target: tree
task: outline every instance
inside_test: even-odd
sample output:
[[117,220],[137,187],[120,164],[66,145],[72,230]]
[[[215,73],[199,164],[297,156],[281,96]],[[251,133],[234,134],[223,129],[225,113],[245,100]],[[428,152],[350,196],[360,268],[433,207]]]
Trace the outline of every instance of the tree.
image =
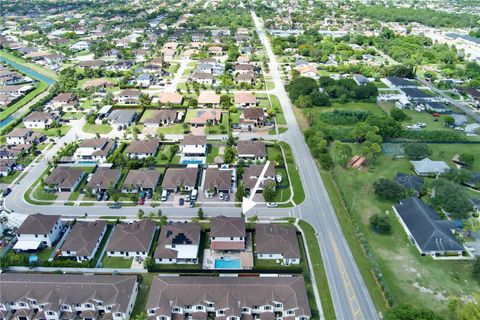
[[384,200],[397,201],[405,197],[405,190],[403,186],[392,180],[384,178],[381,178],[375,182],[374,185],[375,194],[381,199]]
[[376,133],[379,131],[378,127],[372,127],[372,126],[365,122],[359,122],[351,131],[351,136],[358,141],[363,141],[368,133],[371,132]]
[[144,216],[144,211],[142,209],[138,209],[138,211],[137,215],[138,219],[142,219]]
[[453,127],[455,124],[455,119],[451,116],[448,116],[444,117],[444,122],[445,126]]
[[238,202],[242,202],[245,195],[245,188],[243,184],[244,183],[239,183],[239,185],[237,187],[237,191],[235,195],[235,201]]
[[390,234],[392,229],[391,224],[389,218],[385,215],[376,214],[372,216],[371,216],[369,220],[370,227],[376,232],[382,234]]
[[410,159],[414,159],[413,160],[426,158],[432,154],[432,152],[429,147],[426,143],[416,142],[408,142],[403,145],[404,151],[406,156],[407,155]]
[[311,102],[313,106],[321,107],[322,106],[331,106],[331,101],[329,95],[323,92],[317,91],[315,91],[311,93],[309,97]]
[[213,124],[212,120],[207,120],[205,124],[205,125],[208,129],[209,134],[210,132],[210,130],[213,125]]
[[368,161],[374,160],[381,152],[381,148],[379,144],[375,143],[372,143],[368,141],[365,141],[362,145],[360,152],[366,159]]
[[200,206],[197,211],[197,215],[200,220],[203,220],[204,218],[204,212],[202,208]]
[[384,320],[442,320],[442,318],[436,315],[433,311],[423,308],[417,307],[407,304],[400,304],[388,309],[385,313]]
[[431,200],[432,205],[444,210],[450,214],[453,219],[465,219],[469,217],[470,212],[472,212],[473,208],[472,202],[471,202],[469,197],[464,188],[457,184],[451,181],[441,178],[432,182],[432,187],[435,188],[435,196]]
[[148,270],[146,271],[152,272],[154,268],[154,264],[155,265],[152,257],[146,257],[143,263],[144,268]]
[[224,94],[220,96],[220,106],[224,109],[228,109],[231,105],[231,99],[229,95]]
[[263,195],[266,202],[273,202],[275,198],[276,194],[276,191],[273,183],[266,185],[263,189]]
[[393,108],[395,109],[391,110],[390,115],[395,121],[401,122],[405,121],[409,119],[409,116],[402,110],[397,108]]
[[232,163],[235,159],[235,153],[236,153],[234,148],[232,147],[228,147],[228,146],[224,148],[224,162],[228,164]]
[[287,90],[292,101],[296,101],[301,95],[310,95],[313,91],[318,89],[318,85],[316,81],[312,78],[306,77],[299,77],[292,80],[287,87]]
[[474,164],[475,160],[475,158],[473,154],[469,154],[463,153],[459,155],[459,160],[465,164],[465,167],[470,168],[472,168]]
[[322,153],[318,155],[318,159],[321,166],[323,170],[331,170],[333,167],[333,161],[329,153]]
[[352,148],[347,143],[343,143],[339,141],[336,141],[334,147],[334,151],[339,159],[343,167],[344,166],[345,167],[348,161],[352,158],[353,154]]

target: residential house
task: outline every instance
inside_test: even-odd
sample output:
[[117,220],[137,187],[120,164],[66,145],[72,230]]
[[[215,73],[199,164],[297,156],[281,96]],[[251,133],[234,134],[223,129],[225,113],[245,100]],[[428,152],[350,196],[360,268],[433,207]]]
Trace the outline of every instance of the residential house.
[[355,74],[354,76],[353,74],[353,79],[356,83],[358,85],[365,85],[369,83],[370,82],[368,78],[360,74]]
[[299,73],[301,76],[305,77],[316,78],[314,79],[318,78],[317,70],[315,66],[310,64],[306,65],[297,67],[296,69]]
[[189,161],[192,162],[200,161],[200,162],[204,161],[207,153],[207,143],[206,136],[201,136],[189,134],[184,136],[183,140],[180,145],[181,157],[181,162]]
[[8,145],[24,145],[37,143],[43,141],[44,137],[45,137],[42,133],[33,131],[33,130],[26,128],[15,128],[6,135],[6,141]]
[[155,263],[162,264],[197,264],[201,234],[201,225],[194,223],[175,223],[163,226],[162,225],[156,249],[154,252],[153,256]]
[[429,101],[433,102],[438,100],[438,98],[428,92],[423,91],[417,88],[402,88],[401,90],[407,98],[411,101],[420,102]]
[[234,72],[237,74],[242,74],[253,73],[255,72],[255,68],[253,64],[235,64],[234,68]]
[[122,192],[127,193],[134,193],[143,191],[146,192],[153,192],[157,186],[159,182],[160,178],[160,172],[154,169],[150,169],[146,170],[142,169],[143,170],[130,170],[127,175],[123,183]]
[[133,310],[138,290],[138,283],[137,276],[133,275],[124,276],[115,275],[46,274],[24,273],[0,273],[0,291],[2,295],[0,302],[0,308],[7,318],[27,320],[32,319],[70,319],[77,318],[86,320],[104,318],[115,320],[128,320]]
[[223,53],[223,48],[220,46],[212,46],[208,48],[208,53],[209,53],[215,56],[221,56]]
[[419,161],[410,161],[416,174],[420,176],[426,176],[433,175],[437,176],[440,174],[448,172],[450,168],[446,162],[442,161],[433,161],[428,158],[425,158]]
[[86,41],[82,40],[70,45],[69,49],[70,48],[73,51],[80,51],[89,50],[90,48],[90,43]]
[[141,73],[140,76],[139,74],[135,80],[135,82],[136,86],[142,88],[148,88],[152,84],[153,78],[151,74],[147,73]]
[[113,153],[117,146],[116,141],[111,139],[106,138],[84,139],[79,145],[73,156],[74,159],[78,162],[95,162],[101,164],[106,162],[108,157]]
[[175,193],[179,191],[191,191],[195,189],[197,185],[198,175],[199,171],[198,167],[188,167],[184,168],[168,168],[165,172],[164,177],[162,183],[162,190],[166,190],[170,193]]
[[105,220],[97,220],[95,221],[76,221],[68,234],[66,239],[59,249],[62,257],[74,257],[78,262],[87,261],[93,259],[99,248],[101,242],[107,230],[107,224]]
[[263,127],[265,123],[266,119],[265,113],[262,108],[245,108],[240,116],[240,126],[244,129],[251,131],[253,128],[258,127]]
[[221,215],[211,218],[210,237],[210,248],[214,250],[228,251],[233,250],[245,250],[246,234],[245,218],[239,217],[228,217]]
[[12,249],[22,251],[37,250],[38,248],[45,247],[51,247],[59,238],[63,225],[60,219],[60,215],[44,215],[39,213],[35,213],[27,216],[27,217],[15,232],[17,239],[17,241]]
[[0,159],[0,177],[5,177],[9,175],[14,169],[16,166],[16,161],[12,159]]
[[166,105],[170,104],[175,105],[177,106],[182,104],[183,100],[183,96],[179,93],[175,92],[161,92],[159,96],[159,100],[162,105]]
[[218,107],[220,103],[220,96],[213,91],[203,91],[199,93],[198,102],[198,106],[201,107]]
[[220,123],[222,115],[222,111],[217,109],[199,109],[194,111],[196,112],[196,113],[194,117],[190,118],[189,123],[190,124],[195,127],[204,126],[208,123],[210,122],[212,125],[216,125]]
[[172,125],[177,119],[177,110],[169,109],[164,109],[160,110],[151,110],[148,117],[144,121],[143,119],[143,124],[147,127],[152,127],[156,128],[161,126]]
[[120,179],[122,174],[121,169],[113,169],[109,167],[98,167],[94,173],[92,174],[87,183],[86,186],[91,189],[93,194],[97,194],[99,192],[105,192],[112,188],[116,188],[117,184]]
[[405,189],[410,190],[414,192],[418,195],[422,193],[423,191],[424,182],[424,178],[422,177],[407,174],[398,172],[396,176],[395,175],[394,181],[403,186]]
[[214,82],[214,78],[212,74],[210,73],[204,72],[200,72],[196,71],[198,72],[194,72],[192,76],[192,81],[196,82],[200,84],[208,85],[212,85]]
[[301,254],[297,239],[297,233],[295,227],[285,227],[278,224],[264,224],[258,223],[255,227],[255,252],[258,259],[281,260],[283,265],[299,264],[301,259]]
[[130,143],[126,148],[125,153],[129,159],[143,159],[149,157],[154,157],[157,152],[160,144],[158,138],[152,138],[145,140],[135,140]]
[[103,60],[83,60],[78,63],[78,65],[80,68],[89,69],[100,69],[104,67],[105,65],[105,61]]
[[57,167],[53,169],[45,180],[45,190],[53,190],[61,192],[74,192],[86,174],[84,170],[80,168],[70,167]]
[[235,82],[238,84],[242,84],[242,83],[250,85],[254,85],[255,83],[255,77],[254,73],[241,73],[236,75],[235,76]]
[[38,111],[33,111],[23,119],[23,122],[26,128],[33,129],[31,128],[43,129],[47,129],[51,127],[58,119],[58,116],[51,113],[44,112]]
[[146,258],[152,245],[156,228],[155,222],[148,219],[142,219],[142,220],[129,223],[124,223],[124,222],[116,224],[105,249],[107,256],[112,257],[122,257],[126,258],[133,257],[141,257]]
[[116,109],[111,111],[109,115],[107,116],[108,122],[112,125],[127,127],[128,126],[135,122],[137,115],[136,110],[132,109]]
[[123,105],[135,105],[139,104],[139,101],[141,93],[140,90],[128,89],[123,89],[125,90],[121,90],[117,97],[115,99],[116,103]]
[[[263,165],[252,165],[244,169],[243,178],[243,183],[246,191],[252,191],[256,184],[265,166]],[[274,189],[276,185],[276,177],[274,165],[270,164],[267,168],[263,179],[260,183],[257,192],[261,192],[265,186],[272,186]]]
[[[217,319],[245,319],[308,320],[312,316],[303,276],[283,277],[250,277],[246,276],[238,277],[191,276],[175,277],[154,275],[146,306],[148,320],[187,318],[189,315],[196,319],[206,319],[210,317]],[[206,301],[206,288],[208,288],[208,301]]]
[[217,193],[229,193],[233,192],[233,185],[232,170],[214,167],[208,167],[204,172],[204,181],[203,186],[206,197],[210,197]]
[[453,233],[454,228],[454,221],[448,220],[442,220],[437,214],[434,209],[427,205],[420,199],[416,197],[411,197],[401,200],[399,204],[392,206],[396,215],[409,238],[415,245],[422,255],[430,255],[434,256],[443,255],[450,255],[455,254],[461,256],[465,250],[463,246]]
[[408,79],[397,77],[388,77],[382,80],[390,87],[403,89],[404,88],[416,88],[417,86],[416,82],[410,79]]
[[75,94],[70,93],[61,93],[52,99],[52,106],[55,108],[64,108],[66,109],[73,108],[77,105],[78,101]]
[[237,107],[242,108],[249,107],[253,107],[257,106],[258,102],[256,96],[250,92],[235,92],[234,95],[234,103]]
[[267,153],[265,143],[261,141],[239,140],[237,144],[237,157],[239,160],[250,161],[266,161]]

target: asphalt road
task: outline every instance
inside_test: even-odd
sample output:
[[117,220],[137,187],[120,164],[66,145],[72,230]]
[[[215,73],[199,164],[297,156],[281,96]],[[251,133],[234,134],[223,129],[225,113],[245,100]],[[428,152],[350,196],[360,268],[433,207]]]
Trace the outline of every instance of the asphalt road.
[[315,161],[311,155],[295,117],[292,106],[284,87],[280,76],[279,67],[264,30],[263,25],[253,11],[252,14],[257,32],[267,52],[270,62],[270,69],[275,85],[275,92],[281,103],[288,127],[288,131],[282,135],[284,140],[290,144],[300,173],[303,186],[306,193],[306,200],[295,211],[295,216],[304,219],[314,227],[318,235],[318,240],[325,266],[329,286],[337,319],[378,319],[379,317],[343,234],[325,186],[317,168]]
[[[295,117],[291,104],[281,80],[278,64],[265,34],[263,27],[254,13],[252,13],[259,36],[265,47],[270,61],[270,71],[275,84],[275,89],[269,92],[278,95],[289,129],[281,135],[268,137],[286,141],[291,146],[306,194],[306,200],[300,205],[292,209],[270,208],[258,205],[246,215],[257,215],[263,219],[293,216],[308,221],[316,230],[337,319],[380,319],[373,304],[341,229],[327,192],[314,160],[310,153]],[[28,214],[39,212],[46,214],[60,214],[64,216],[75,217],[84,216],[86,212],[89,217],[108,216],[119,216],[136,217],[140,207],[124,207],[120,210],[110,209],[103,205],[98,205],[89,207],[81,206],[66,206],[58,204],[47,206],[38,206],[27,203],[24,198],[24,194],[33,183],[38,179],[48,166],[48,162],[65,143],[93,136],[84,134],[81,129],[85,120],[79,120],[72,124],[72,128],[64,137],[57,139],[56,144],[48,151],[40,162],[31,164],[27,169],[28,174],[17,184],[12,184],[13,192],[5,198],[4,207],[10,212],[22,214]],[[197,215],[197,209],[166,207],[161,206],[162,213],[172,219],[185,219]],[[204,211],[207,216],[218,215],[239,216],[241,209],[233,207],[204,207]],[[151,211],[155,212],[159,209],[144,207],[146,214]]]

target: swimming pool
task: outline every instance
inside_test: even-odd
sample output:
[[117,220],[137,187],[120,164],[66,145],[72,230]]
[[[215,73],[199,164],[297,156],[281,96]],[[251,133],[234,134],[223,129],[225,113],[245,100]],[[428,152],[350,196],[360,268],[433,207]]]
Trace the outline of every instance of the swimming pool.
[[203,162],[204,161],[200,160],[184,159],[182,162],[182,164],[203,164]]
[[215,259],[215,269],[239,269],[241,268],[240,259]]

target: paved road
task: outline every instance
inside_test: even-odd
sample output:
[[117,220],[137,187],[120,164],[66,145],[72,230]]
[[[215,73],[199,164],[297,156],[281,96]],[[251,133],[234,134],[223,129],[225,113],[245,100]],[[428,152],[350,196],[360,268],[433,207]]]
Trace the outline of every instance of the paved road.
[[378,319],[379,317],[346,241],[339,224],[334,210],[326,189],[313,158],[310,153],[295,117],[291,104],[281,80],[278,65],[263,27],[256,15],[252,12],[257,32],[266,49],[270,62],[270,68],[275,85],[274,93],[279,97],[288,126],[288,131],[283,134],[285,141],[289,143],[295,156],[296,162],[299,169],[306,196],[305,202],[295,209],[295,215],[309,222],[314,227],[318,234],[318,240],[321,250],[331,294],[333,301],[337,319]]
[[[246,215],[258,215],[263,218],[273,218],[293,216],[306,220],[314,227],[318,234],[318,241],[320,246],[337,318],[342,319],[375,319],[379,318],[344,237],[329,197],[313,158],[310,153],[295,117],[291,104],[281,80],[278,64],[266,36],[262,25],[254,13],[252,13],[259,36],[265,46],[270,62],[270,69],[276,88],[270,92],[278,96],[282,106],[289,130],[275,138],[288,142],[291,146],[306,194],[306,200],[301,205],[291,209],[256,207]],[[19,184],[14,184],[14,191],[5,200],[4,207],[12,212],[29,214],[35,212],[41,212],[47,214],[60,214],[66,216],[83,216],[86,212],[90,217],[99,216],[120,216],[136,217],[139,207],[125,207],[120,210],[109,209],[105,206],[98,206],[90,207],[54,205],[48,206],[37,206],[27,203],[23,197],[24,193],[40,176],[48,166],[48,160],[55,155],[64,144],[86,137],[81,129],[85,120],[76,121],[71,130],[54,145],[40,162],[31,164],[27,169],[28,173]],[[162,208],[162,212],[170,218],[185,218],[196,216],[197,209],[183,208]],[[207,216],[221,214],[233,216],[239,216],[241,208],[224,207],[203,208]],[[158,209],[145,207],[147,213]]]
[[430,83],[424,80],[420,80],[421,83],[432,91],[446,99],[448,102],[454,105],[461,110],[471,117],[478,123],[480,123],[480,114],[476,112],[471,108],[463,103],[454,99],[444,92],[443,91],[436,88]]

